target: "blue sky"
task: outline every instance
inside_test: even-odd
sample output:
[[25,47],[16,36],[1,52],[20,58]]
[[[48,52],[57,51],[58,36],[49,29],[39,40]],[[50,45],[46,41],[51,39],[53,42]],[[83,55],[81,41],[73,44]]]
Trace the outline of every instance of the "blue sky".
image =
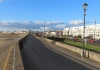
[[88,7],[86,11],[86,25],[90,25],[94,24],[94,22],[95,18],[99,18],[97,20],[97,24],[99,24],[100,23],[99,19],[100,15],[100,9],[99,11],[100,3],[99,5],[100,1],[100,0],[90,0],[92,1],[88,0],[0,0],[0,29],[1,31],[5,30],[9,30],[26,29],[41,30],[41,31],[43,30],[43,26],[46,26],[46,29],[49,30],[62,30],[65,26],[67,27],[71,27],[75,26],[84,25],[82,24],[83,22],[83,9],[82,5],[86,2],[88,5]]

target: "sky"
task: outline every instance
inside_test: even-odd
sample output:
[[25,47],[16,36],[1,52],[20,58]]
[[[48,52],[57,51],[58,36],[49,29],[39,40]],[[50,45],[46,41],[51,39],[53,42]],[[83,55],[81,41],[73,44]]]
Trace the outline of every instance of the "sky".
[[88,0],[0,0],[0,31],[11,31],[25,29],[30,30],[43,31],[44,29],[44,25],[46,30],[63,30],[65,26],[66,27],[70,27],[83,26],[84,15],[83,17],[84,11],[82,5],[85,3],[89,4],[88,5],[86,12],[86,25],[93,25],[95,23],[95,19],[96,19],[96,23],[99,24],[100,22],[100,8],[99,10],[100,4],[99,5],[100,1],[100,0],[90,0],[92,1]]

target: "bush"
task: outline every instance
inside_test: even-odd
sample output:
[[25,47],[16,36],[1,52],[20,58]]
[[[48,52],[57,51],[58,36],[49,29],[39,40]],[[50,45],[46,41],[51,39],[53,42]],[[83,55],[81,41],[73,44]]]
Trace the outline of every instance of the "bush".
[[67,35],[67,37],[72,37],[72,35]]
[[92,36],[87,36],[86,38],[90,39],[94,37]]
[[78,35],[77,38],[82,38],[82,36],[80,35]]
[[64,38],[53,37],[46,37],[49,39],[57,41],[64,41],[66,39]]

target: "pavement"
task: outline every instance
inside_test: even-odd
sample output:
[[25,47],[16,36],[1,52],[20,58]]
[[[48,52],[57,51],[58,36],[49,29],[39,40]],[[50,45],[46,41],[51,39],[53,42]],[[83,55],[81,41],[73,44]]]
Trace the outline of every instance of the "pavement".
[[7,57],[7,53],[8,55],[11,44],[7,44],[3,47],[0,47],[0,70],[4,70],[6,63]]
[[[14,46],[15,48],[16,59],[15,57],[16,61],[15,64],[16,62],[15,66],[16,65],[15,69],[16,67],[16,70],[25,70],[23,68],[23,65],[21,59],[22,59],[20,53],[18,41],[23,38],[23,37],[27,35],[28,34],[23,34],[22,38],[21,36],[20,38],[20,34],[0,34],[0,40],[1,38],[0,43],[0,70],[15,70],[13,67],[14,63]],[[15,42],[15,38],[16,40],[16,45]],[[2,41],[3,39],[3,43]]]
[[56,45],[52,44],[48,42],[47,42],[41,38],[38,38],[38,39],[34,36],[30,34],[29,36],[28,34],[28,36],[23,43],[23,47],[20,48],[22,59],[24,67],[25,70],[100,70],[100,63],[94,61],[87,58],[81,58],[81,56],[73,52],[66,49],[60,47]]
[[[13,43],[13,40],[18,37],[19,37],[19,35],[13,34],[4,34],[0,33],[0,70],[7,70],[5,69],[12,70],[9,68],[7,68],[8,66],[12,64],[13,63],[9,63],[8,64],[9,60],[8,58],[10,57],[10,52],[13,50],[10,51],[11,47]],[[12,47],[12,49],[13,49],[13,48]],[[12,59],[13,59],[13,58],[12,57]],[[11,60],[11,59],[10,58],[10,60]],[[13,62],[13,61],[12,60],[12,62]],[[9,57],[8,57],[8,56],[9,56]]]

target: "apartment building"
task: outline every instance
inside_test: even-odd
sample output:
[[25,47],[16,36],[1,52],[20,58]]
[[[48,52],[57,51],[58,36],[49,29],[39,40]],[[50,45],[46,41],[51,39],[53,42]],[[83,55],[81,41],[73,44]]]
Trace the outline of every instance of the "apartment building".
[[[87,37],[88,36],[92,36],[93,38],[96,37],[94,38],[99,39],[100,37],[100,24],[95,25],[97,26],[93,25],[89,25],[85,27],[85,32],[84,36]],[[83,39],[83,26],[79,26],[81,27],[76,27],[68,28],[64,28],[63,33],[63,35],[73,35],[74,36],[81,35]]]

